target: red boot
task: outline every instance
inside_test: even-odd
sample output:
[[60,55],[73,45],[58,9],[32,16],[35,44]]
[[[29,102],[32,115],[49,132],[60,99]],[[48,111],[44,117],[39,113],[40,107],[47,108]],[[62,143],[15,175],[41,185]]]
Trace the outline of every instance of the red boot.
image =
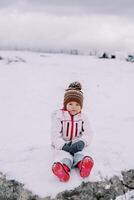
[[80,176],[84,178],[84,177],[88,177],[90,174],[92,168],[94,164],[93,160],[91,160],[93,159],[88,156],[86,156],[82,159],[83,160],[79,162],[78,165],[77,165],[80,170]]
[[64,182],[68,181],[70,177],[69,172],[70,170],[68,166],[59,162],[57,162],[53,164],[52,169],[53,173],[58,177],[60,181]]

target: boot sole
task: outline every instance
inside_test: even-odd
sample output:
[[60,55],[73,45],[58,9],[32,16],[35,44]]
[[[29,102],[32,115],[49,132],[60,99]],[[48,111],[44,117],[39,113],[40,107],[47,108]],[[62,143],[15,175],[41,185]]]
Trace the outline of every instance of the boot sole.
[[[91,171],[94,164],[92,159],[89,157],[85,157],[82,162],[80,173],[80,176],[84,178],[89,176]],[[89,159],[86,159],[87,158]]]
[[62,164],[60,163],[55,163],[52,168],[52,170],[55,176],[56,175],[58,177],[61,182],[65,182],[69,180],[70,176],[69,175],[65,170]]

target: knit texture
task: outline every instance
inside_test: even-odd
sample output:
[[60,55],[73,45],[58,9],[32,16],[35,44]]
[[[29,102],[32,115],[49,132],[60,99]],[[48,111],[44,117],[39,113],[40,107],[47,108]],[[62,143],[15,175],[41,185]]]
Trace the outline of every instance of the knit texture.
[[73,84],[72,82],[66,90],[64,96],[64,107],[66,110],[66,106],[69,102],[74,101],[80,104],[81,108],[83,107],[83,96],[82,87],[80,83],[78,82],[73,82]]

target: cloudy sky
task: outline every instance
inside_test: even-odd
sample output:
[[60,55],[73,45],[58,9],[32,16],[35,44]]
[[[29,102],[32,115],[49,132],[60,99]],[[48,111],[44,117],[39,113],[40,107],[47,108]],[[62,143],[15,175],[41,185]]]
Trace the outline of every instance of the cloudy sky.
[[108,50],[115,51],[113,50],[134,51],[134,0],[0,0],[0,48],[16,48],[47,49],[64,49],[77,48],[81,50],[93,49],[98,50]]

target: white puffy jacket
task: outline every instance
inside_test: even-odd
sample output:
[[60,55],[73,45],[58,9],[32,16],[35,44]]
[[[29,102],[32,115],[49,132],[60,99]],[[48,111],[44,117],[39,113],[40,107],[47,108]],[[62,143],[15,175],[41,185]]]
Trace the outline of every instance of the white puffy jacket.
[[68,142],[72,141],[72,143],[77,142],[75,141],[81,140],[85,143],[85,147],[89,145],[91,141],[92,137],[92,133],[90,125],[88,120],[86,116],[82,113],[81,112],[76,115],[72,116],[67,110],[60,109],[62,110],[58,110],[52,114],[52,118],[51,135],[52,145],[55,149],[60,150],[66,142]]

